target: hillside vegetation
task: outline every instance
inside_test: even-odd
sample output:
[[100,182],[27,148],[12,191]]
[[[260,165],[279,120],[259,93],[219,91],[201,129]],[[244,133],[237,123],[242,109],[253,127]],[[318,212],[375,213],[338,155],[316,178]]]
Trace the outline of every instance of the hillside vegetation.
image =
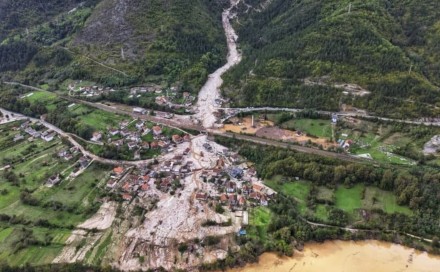
[[[244,55],[244,61],[228,74],[223,91],[230,95],[236,106],[264,105],[319,108],[333,110],[345,103],[383,115],[398,117],[437,116],[440,110],[433,105],[439,104],[440,62],[438,54],[440,43],[440,2],[433,0],[415,0],[319,1],[315,0],[297,1],[274,0],[264,9],[259,7],[260,1],[246,1],[256,9],[249,9],[243,6],[240,20],[237,24],[239,39]],[[334,89],[334,83],[357,84],[372,93],[363,97],[342,95],[342,89]],[[316,84],[304,84],[304,79],[308,79]]]
[[208,74],[222,64],[226,54],[226,44],[221,23],[221,12],[226,1],[193,0],[189,1],[177,0],[168,1],[152,0],[130,0],[46,1],[33,0],[29,1],[0,1],[0,21],[5,23],[0,26],[0,76],[4,79],[33,83],[47,82],[54,88],[67,79],[89,80],[110,86],[117,86],[152,82],[163,85],[182,84],[189,90],[197,90],[205,80]]

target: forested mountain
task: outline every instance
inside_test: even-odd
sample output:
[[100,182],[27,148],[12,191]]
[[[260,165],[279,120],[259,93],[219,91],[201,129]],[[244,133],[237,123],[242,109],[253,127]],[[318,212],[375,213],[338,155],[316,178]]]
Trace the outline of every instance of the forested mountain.
[[[79,79],[87,79],[108,85],[119,85],[152,82],[165,84],[184,83],[194,90],[198,89],[209,73],[223,63],[226,53],[226,44],[221,23],[221,12],[227,1],[193,0],[189,1],[177,0],[166,1],[158,0],[95,0],[79,1],[75,0],[63,1],[56,0],[44,1],[38,0],[14,1],[0,0],[0,61],[0,75],[5,79],[15,78],[24,82],[48,82],[55,85],[68,78]],[[108,68],[103,65],[119,70],[120,72]]]
[[[263,105],[323,108],[332,110],[337,109],[344,103],[369,110],[378,114],[399,117],[438,116],[439,110],[433,105],[440,103],[439,87],[440,83],[440,61],[438,53],[440,48],[440,2],[435,0],[351,0],[341,1],[297,0],[288,1],[282,0],[262,1],[254,0],[242,5],[240,18],[236,25],[244,57],[243,62],[228,74],[224,88],[226,94],[230,93],[235,105]],[[362,97],[342,95],[343,90],[333,88],[335,83],[342,84],[357,84],[371,93]]]

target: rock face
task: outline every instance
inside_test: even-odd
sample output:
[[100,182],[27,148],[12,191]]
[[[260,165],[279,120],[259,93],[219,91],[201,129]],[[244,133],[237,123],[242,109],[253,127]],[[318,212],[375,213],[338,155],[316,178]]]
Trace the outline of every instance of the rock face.
[[426,155],[435,154],[440,151],[440,135],[436,135],[428,142],[424,145],[423,153]]
[[129,40],[133,33],[131,28],[126,19],[127,12],[132,1],[130,0],[103,0],[97,7],[93,15],[89,18],[85,27],[75,39],[75,44],[91,43],[96,44],[124,43]]

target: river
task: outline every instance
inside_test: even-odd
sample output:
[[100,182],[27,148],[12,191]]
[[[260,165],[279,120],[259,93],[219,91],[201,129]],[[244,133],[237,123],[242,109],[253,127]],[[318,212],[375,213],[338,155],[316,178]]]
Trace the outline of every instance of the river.
[[323,243],[312,243],[306,244],[303,252],[295,252],[294,257],[289,258],[287,257],[281,258],[272,253],[266,253],[261,256],[258,264],[249,265],[243,268],[229,270],[229,272],[352,272],[440,272],[440,257],[432,255],[399,245],[390,243],[375,241],[366,241],[355,242],[349,241],[330,241]]
[[212,128],[217,120],[213,113],[220,107],[215,102],[216,99],[220,98],[220,88],[223,82],[221,76],[232,67],[240,62],[242,57],[239,51],[238,52],[236,41],[238,37],[230,21],[237,16],[232,10],[240,3],[241,0],[230,0],[231,6],[222,13],[222,18],[223,26],[227,40],[228,49],[227,62],[226,64],[215,71],[214,73],[210,74],[208,79],[204,86],[200,90],[196,107],[197,112],[195,116],[205,128]]

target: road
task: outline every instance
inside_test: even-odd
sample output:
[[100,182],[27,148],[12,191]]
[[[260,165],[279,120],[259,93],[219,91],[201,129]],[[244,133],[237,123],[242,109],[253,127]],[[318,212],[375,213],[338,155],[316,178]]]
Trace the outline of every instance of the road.
[[348,227],[344,227],[325,224],[313,222],[306,219],[302,217],[300,217],[300,219],[311,226],[327,228],[333,228],[340,229],[345,231],[354,232],[374,232],[378,233],[382,232],[391,233],[399,233],[414,239],[420,240],[425,242],[432,243],[433,240],[431,239],[426,238],[407,233],[402,233],[398,231],[394,230],[388,230],[368,229],[363,229]]
[[[316,113],[324,115],[329,115],[336,114],[337,116],[344,117],[362,118],[366,119],[387,121],[388,122],[395,122],[408,124],[430,126],[436,126],[440,127],[440,121],[426,121],[412,120],[396,119],[365,114],[362,114],[354,112],[335,112],[318,110]],[[224,110],[229,113],[228,118],[232,117],[240,113],[252,112],[257,111],[278,111],[293,112],[293,113],[302,111],[305,109],[291,108],[264,107],[248,107],[244,108],[220,108]]]
[[223,132],[216,130],[208,130],[208,132],[214,135],[225,136],[223,137],[233,138],[246,141],[251,142],[258,144],[278,147],[292,150],[303,153],[308,153],[322,156],[327,157],[340,159],[345,161],[354,162],[365,162],[369,160],[362,158],[343,153],[337,153],[318,149],[297,145],[291,143],[281,142],[269,139],[266,139],[254,136],[240,134],[236,134],[227,132]]
[[131,161],[117,160],[113,160],[100,157],[88,151],[70,135],[70,133],[65,132],[59,128],[41,119],[38,119],[21,114],[13,112],[0,108],[0,111],[11,116],[14,116],[14,120],[29,120],[35,122],[39,122],[47,128],[54,131],[59,135],[63,137],[68,140],[71,144],[79,149],[83,155],[88,157],[95,161],[97,161],[103,164],[116,165],[130,165],[139,167],[139,166],[151,163],[154,159],[145,160]]

